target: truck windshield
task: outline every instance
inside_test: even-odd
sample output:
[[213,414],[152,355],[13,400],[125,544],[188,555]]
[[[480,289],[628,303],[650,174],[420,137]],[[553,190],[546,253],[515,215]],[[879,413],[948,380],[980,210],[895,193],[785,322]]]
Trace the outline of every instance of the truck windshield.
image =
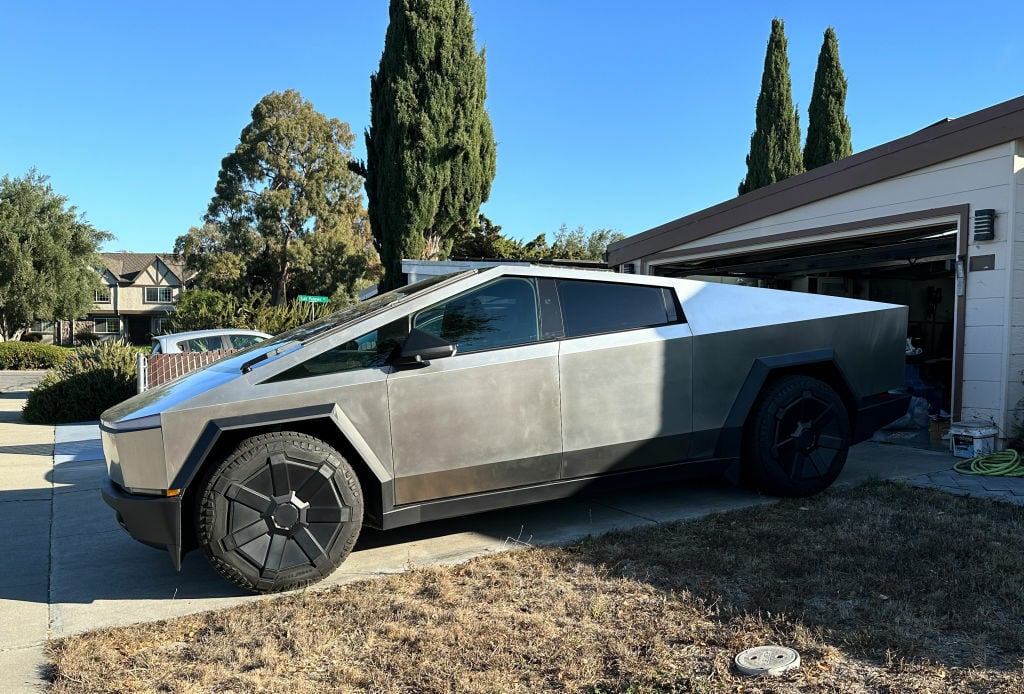
[[354,321],[407,300],[411,297],[437,288],[455,280],[475,274],[477,270],[469,270],[458,273],[452,273],[433,277],[407,285],[344,308],[338,311],[280,334],[240,352],[233,356],[257,350],[268,353],[285,344],[295,342],[305,343],[318,337],[326,335]]

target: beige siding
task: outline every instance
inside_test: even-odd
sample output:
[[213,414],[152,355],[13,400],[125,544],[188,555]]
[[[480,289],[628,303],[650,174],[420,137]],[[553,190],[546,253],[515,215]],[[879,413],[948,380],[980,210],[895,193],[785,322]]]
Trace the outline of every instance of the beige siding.
[[1010,285],[1011,307],[1009,314],[1009,370],[1007,382],[1006,404],[1009,415],[1007,424],[1010,435],[1020,435],[1024,418],[1024,349],[1024,138],[1016,141],[1013,171],[1014,191],[1011,204],[1011,213],[1007,217],[1008,226],[1012,223],[1011,267],[1012,273]]
[[[754,241],[749,248],[757,248],[756,239],[764,236],[847,223],[905,213],[969,203],[975,208],[991,207],[1005,215],[1007,211],[1008,172],[1011,166],[1013,147],[1008,143],[832,197],[745,224],[677,248],[693,253],[703,246],[736,241]],[[842,234],[822,237],[831,239],[863,234],[865,230],[852,230]],[[879,233],[906,226],[891,225],[887,227],[872,227],[870,233]]]
[[[775,247],[785,242],[762,241],[766,236],[868,221],[863,227],[801,239],[801,244],[923,226],[940,221],[959,222],[958,216],[899,225],[871,226],[868,220],[968,204],[971,211],[988,207],[996,210],[996,240],[975,244],[969,234],[968,258],[977,255],[995,255],[995,268],[968,274],[966,286],[965,344],[963,353],[962,416],[997,422],[1008,436],[1012,430],[1017,402],[1024,396],[1024,270],[1024,140],[996,146],[751,222],[675,248],[679,258],[703,256],[702,247],[732,242],[747,242],[737,252]],[[726,255],[719,251],[708,251],[712,255]],[[960,231],[970,234],[974,229]]]

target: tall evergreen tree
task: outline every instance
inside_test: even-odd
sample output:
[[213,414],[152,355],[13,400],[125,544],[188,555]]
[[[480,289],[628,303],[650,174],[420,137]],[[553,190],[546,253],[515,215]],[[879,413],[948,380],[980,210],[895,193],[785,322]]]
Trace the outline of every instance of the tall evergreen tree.
[[839,160],[852,154],[851,130],[845,112],[845,103],[847,91],[847,81],[840,63],[837,38],[833,27],[828,27],[825,32],[823,43],[819,54],[812,95],[808,111],[808,122],[807,137],[803,154],[804,168],[808,170]]
[[792,90],[783,20],[776,18],[772,20],[772,28],[767,47],[760,94],[757,101],[755,130],[751,137],[750,151],[746,159],[747,167],[746,178],[739,184],[739,193],[743,194],[802,172],[803,166],[800,145],[799,117],[792,100]]
[[473,227],[481,204],[488,199],[496,165],[496,148],[490,119],[484,105],[486,94],[485,55],[475,47],[473,18],[467,0],[390,0],[390,20],[378,72],[371,76],[371,126],[366,133],[367,159],[365,171],[370,223],[385,271],[382,288],[392,288],[401,283],[401,258],[428,258],[446,254],[455,238]]

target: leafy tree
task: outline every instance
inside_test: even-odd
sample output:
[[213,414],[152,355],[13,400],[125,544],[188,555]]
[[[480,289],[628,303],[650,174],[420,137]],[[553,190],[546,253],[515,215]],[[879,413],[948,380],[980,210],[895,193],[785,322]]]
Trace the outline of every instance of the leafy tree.
[[197,288],[182,292],[177,299],[174,312],[170,314],[164,324],[164,332],[171,333],[217,328],[250,328],[239,318],[238,301],[235,296],[210,289],[201,289]]
[[449,252],[450,257],[488,258],[519,259],[524,256],[523,244],[517,240],[509,238],[501,234],[502,226],[493,224],[484,214],[479,214],[477,223],[471,229],[460,234],[455,240]]
[[359,191],[360,179],[349,170],[350,150],[354,139],[347,124],[322,115],[294,89],[282,93],[272,92],[260,100],[252,110],[252,121],[242,130],[238,147],[223,159],[215,191],[206,216],[207,227],[192,230],[176,244],[193,263],[198,256],[212,251],[227,254],[196,264],[202,281],[209,281],[210,286],[232,287],[237,292],[239,284],[269,288],[276,306],[286,303],[292,276],[295,243],[314,233],[348,234],[357,224],[362,209]]
[[808,111],[808,126],[803,158],[804,167],[808,170],[839,160],[852,154],[851,129],[845,113],[847,83],[839,58],[837,37],[833,28],[829,26],[825,32],[816,70],[812,95]]
[[259,243],[258,235],[234,227],[235,234],[229,235],[220,225],[208,222],[199,227],[193,227],[185,234],[177,238],[174,247],[175,253],[182,257],[186,266],[196,273],[194,280],[197,287],[241,296],[248,290],[270,290],[270,273],[272,269],[269,254],[260,254],[268,246]]
[[374,247],[365,213],[362,209],[355,225],[337,225],[312,234],[297,242],[294,251],[294,274],[293,289],[295,294],[329,295],[333,305],[340,307],[356,301],[357,290],[362,285],[379,281],[382,273],[380,262]]
[[746,178],[739,184],[739,193],[743,194],[802,172],[803,164],[800,146],[799,115],[792,102],[792,90],[783,20],[776,18],[772,20],[772,28],[766,51],[760,94],[757,101],[755,130],[751,137],[750,151],[746,159],[747,167]]
[[11,178],[6,175],[0,180],[0,341],[18,338],[34,319],[74,319],[84,314],[91,304],[94,290],[100,287],[100,276],[92,267],[98,263],[96,253],[101,243],[111,238],[110,234],[97,230],[80,216],[75,207],[67,204],[67,198],[54,192],[46,177],[32,169],[22,178]]
[[554,244],[548,245],[546,234],[541,234],[531,241],[524,242],[501,235],[501,226],[495,225],[482,213],[478,218],[477,225],[457,238],[451,250],[451,257],[496,258],[515,260],[548,260],[552,259],[575,260],[603,260],[608,244],[626,238],[623,233],[608,229],[598,229],[588,234],[581,225],[571,230],[564,223],[555,234]]
[[370,224],[384,268],[383,291],[401,283],[401,258],[429,258],[445,256],[456,238],[472,226],[482,203],[488,199],[496,165],[496,148],[490,119],[484,106],[486,95],[485,55],[476,49],[472,14],[466,0],[390,0],[390,20],[378,72],[371,76],[371,125],[366,133],[367,159],[365,169]]
[[609,244],[625,238],[625,234],[609,229],[598,229],[588,234],[581,225],[570,231],[564,223],[555,235],[555,240],[549,252],[549,257],[557,259],[580,260],[602,260]]

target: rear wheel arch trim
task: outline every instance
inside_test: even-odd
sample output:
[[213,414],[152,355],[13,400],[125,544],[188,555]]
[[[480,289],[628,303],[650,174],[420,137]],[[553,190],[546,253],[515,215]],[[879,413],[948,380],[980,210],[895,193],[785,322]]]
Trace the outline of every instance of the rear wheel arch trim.
[[[739,458],[741,452],[743,433],[748,417],[761,394],[772,377],[782,371],[788,371],[798,367],[823,366],[834,368],[845,389],[850,393],[849,383],[838,364],[834,350],[830,348],[770,356],[755,359],[735,399],[723,427],[723,433],[719,440],[717,455],[727,458]],[[854,411],[848,407],[849,414],[853,415]],[[843,398],[843,393],[837,388],[839,395]]]

